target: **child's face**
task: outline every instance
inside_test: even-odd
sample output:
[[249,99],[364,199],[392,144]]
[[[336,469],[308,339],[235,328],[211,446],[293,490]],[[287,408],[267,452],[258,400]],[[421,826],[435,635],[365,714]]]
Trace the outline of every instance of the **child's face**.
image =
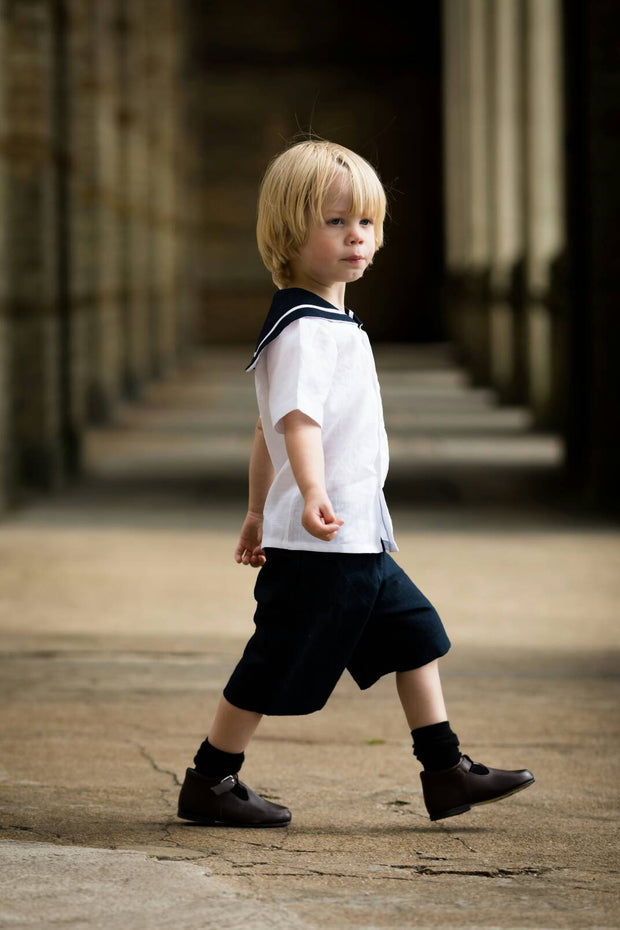
[[322,211],[323,219],[319,225],[310,224],[306,241],[295,258],[290,262],[294,280],[304,278],[328,286],[340,283],[350,283],[362,277],[367,267],[371,264],[376,248],[373,221],[370,216],[350,214],[351,198],[345,187],[333,185],[327,192]]

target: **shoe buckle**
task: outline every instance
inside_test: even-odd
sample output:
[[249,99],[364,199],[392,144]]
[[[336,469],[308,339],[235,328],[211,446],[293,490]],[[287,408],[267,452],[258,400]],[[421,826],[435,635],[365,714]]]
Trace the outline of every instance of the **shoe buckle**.
[[227,775],[217,784],[210,789],[214,794],[219,795],[231,790],[236,785],[237,779],[237,775]]

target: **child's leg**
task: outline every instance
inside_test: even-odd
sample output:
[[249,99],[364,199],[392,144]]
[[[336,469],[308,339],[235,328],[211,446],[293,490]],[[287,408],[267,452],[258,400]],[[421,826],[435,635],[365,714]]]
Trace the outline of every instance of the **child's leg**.
[[437,660],[419,668],[396,673],[397,691],[413,737],[414,754],[423,765],[421,776],[425,803],[431,819],[436,820],[468,811],[473,806],[506,797],[534,783],[534,777],[529,770],[508,771],[490,768],[460,754],[458,738],[449,726],[440,680]]
[[244,761],[244,751],[262,718],[262,714],[241,709],[232,704],[222,695],[208,736],[200,746],[194,759],[195,769],[188,769],[179,797],[178,815],[183,819],[210,825],[253,827],[272,827],[285,826],[291,819],[290,811],[282,805],[276,804],[260,796],[238,779],[238,773]]
[[434,660],[424,666],[406,671],[396,672],[396,682],[398,694],[411,731],[414,754],[426,770],[440,770],[456,765],[461,757],[458,738],[449,726],[439,673],[438,660]]
[[262,718],[262,714],[242,709],[232,705],[222,694],[208,735],[209,743],[220,750],[229,753],[240,753],[244,751],[251,739]]
[[222,694],[208,735],[199,748],[194,759],[194,764],[197,771],[206,776],[234,774],[238,772],[244,762],[244,751],[262,718],[262,714],[242,709],[232,704]]
[[422,667],[396,673],[396,682],[398,694],[409,726],[411,730],[448,720],[439,673],[438,660],[434,661]]

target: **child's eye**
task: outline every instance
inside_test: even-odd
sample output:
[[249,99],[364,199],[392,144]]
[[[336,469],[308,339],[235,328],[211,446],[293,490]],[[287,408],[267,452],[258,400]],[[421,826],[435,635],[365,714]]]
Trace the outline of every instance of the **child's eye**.
[[362,225],[373,225],[373,220],[369,218],[365,218],[360,221]]
[[327,219],[327,224],[330,225],[338,225],[342,223],[344,223],[343,222],[342,218],[333,218],[328,220]]

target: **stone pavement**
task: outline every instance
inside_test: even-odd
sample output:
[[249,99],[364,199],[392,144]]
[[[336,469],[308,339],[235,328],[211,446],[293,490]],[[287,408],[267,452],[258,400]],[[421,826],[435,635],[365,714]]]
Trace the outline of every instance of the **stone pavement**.
[[470,390],[442,347],[376,349],[393,463],[385,489],[401,551],[393,555],[440,610],[454,646],[441,664],[450,719],[470,755],[499,767],[531,767],[536,785],[506,800],[433,825],[423,808],[418,771],[391,675],[361,693],[346,672],[323,711],[304,717],[263,719],[241,774],[254,788],[291,806],[294,821],[285,829],[259,831],[201,828],[175,819],[177,789],[252,625],[254,569],[236,564],[232,556],[244,510],[247,460],[256,413],[251,377],[242,372],[246,354],[235,349],[200,353],[174,379],[150,387],[141,403],[122,405],[114,425],[88,435],[88,477],[81,485],[31,503],[0,521],[0,736],[0,926],[102,928],[404,928],[618,928],[618,558],[618,525],[568,504],[557,476],[558,446],[555,437],[531,433],[525,410],[497,408],[489,391]]

